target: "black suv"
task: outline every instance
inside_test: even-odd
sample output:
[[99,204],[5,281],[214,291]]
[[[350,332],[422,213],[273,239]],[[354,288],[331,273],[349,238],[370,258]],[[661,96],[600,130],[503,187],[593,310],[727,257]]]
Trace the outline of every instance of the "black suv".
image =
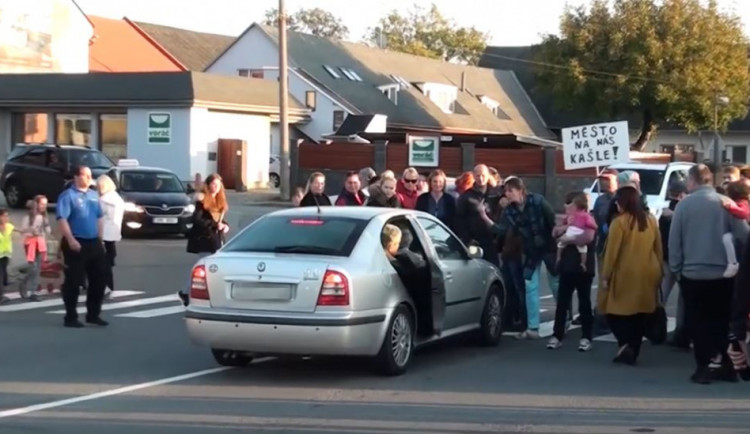
[[10,154],[4,166],[0,180],[0,189],[4,193],[7,205],[14,208],[23,208],[27,200],[39,194],[45,195],[51,203],[55,202],[66,185],[72,178],[71,169],[82,165],[87,166],[91,169],[94,179],[110,170],[115,165],[106,156],[97,150],[78,146],[64,146],[44,144],[25,145],[21,144],[16,146]]

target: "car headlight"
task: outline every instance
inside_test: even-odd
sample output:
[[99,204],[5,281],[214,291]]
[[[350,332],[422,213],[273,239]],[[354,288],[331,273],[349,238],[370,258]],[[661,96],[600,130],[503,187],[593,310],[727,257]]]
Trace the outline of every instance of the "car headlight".
[[135,203],[130,202],[126,202],[124,205],[124,212],[142,213],[144,212],[144,208],[135,204]]
[[192,214],[195,210],[195,205],[193,204],[188,204],[185,208],[183,212],[185,213],[183,214]]

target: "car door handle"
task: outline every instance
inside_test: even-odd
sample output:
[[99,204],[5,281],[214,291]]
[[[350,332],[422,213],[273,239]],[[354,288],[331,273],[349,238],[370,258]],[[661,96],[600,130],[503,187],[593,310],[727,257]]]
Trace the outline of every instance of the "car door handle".
[[449,281],[453,280],[453,274],[449,272],[447,273],[444,274],[445,279]]

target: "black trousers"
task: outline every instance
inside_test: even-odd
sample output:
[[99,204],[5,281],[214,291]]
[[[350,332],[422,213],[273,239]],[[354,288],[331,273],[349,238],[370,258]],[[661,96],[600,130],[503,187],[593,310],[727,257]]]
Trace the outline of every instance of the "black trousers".
[[94,319],[100,316],[105,284],[104,280],[105,260],[104,248],[99,240],[76,239],[81,245],[81,250],[77,252],[72,251],[64,238],[61,245],[65,265],[64,280],[62,291],[62,295],[66,311],[65,321],[73,321],[78,319],[77,306],[80,288],[85,278],[89,279],[86,298],[87,314],[87,319]]
[[8,286],[8,267],[10,259],[9,257],[2,257],[0,260],[0,298],[4,297],[4,291],[6,286]]
[[115,266],[116,250],[116,243],[113,241],[104,241],[105,255],[105,263],[104,274],[105,286],[110,288],[113,292],[115,288],[114,285],[113,267]]
[[640,350],[642,341],[645,334],[649,314],[641,313],[628,316],[607,314],[607,319],[609,326],[617,340],[620,347],[628,345],[638,357]]
[[733,287],[733,279],[699,280],[694,280],[683,277],[680,282],[685,302],[685,320],[688,333],[693,342],[695,359],[698,367],[706,367],[710,363],[710,359],[719,354],[725,354],[728,346],[728,337]]
[[564,272],[559,274],[559,285],[557,297],[557,304],[555,314],[554,331],[554,335],[558,340],[562,341],[565,335],[566,325],[568,315],[571,310],[573,291],[577,293],[582,331],[582,338],[592,340],[593,317],[591,301],[591,289],[594,276],[583,272]]

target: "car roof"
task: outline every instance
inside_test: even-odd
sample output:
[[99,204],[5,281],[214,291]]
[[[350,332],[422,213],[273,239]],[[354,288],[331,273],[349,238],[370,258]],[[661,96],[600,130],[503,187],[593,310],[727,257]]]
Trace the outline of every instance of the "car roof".
[[386,208],[380,207],[356,206],[322,206],[319,213],[317,207],[297,207],[273,212],[267,215],[280,216],[306,216],[315,217],[319,216],[326,217],[344,217],[368,220],[378,216],[392,217],[415,212],[409,209]]
[[47,148],[70,149],[88,151],[96,152],[100,152],[99,150],[85,146],[71,145],[60,145],[44,143],[38,143],[28,144],[21,143],[17,144],[17,148],[30,148],[43,147]]
[[128,172],[150,172],[159,173],[157,172],[175,174],[171,170],[163,168],[144,166],[125,167],[117,166],[112,167],[121,173]]
[[621,163],[612,165],[607,167],[610,168],[620,170],[634,169],[649,170],[664,170],[668,168],[668,167],[679,166],[689,167],[694,165],[696,163],[686,162],[658,163],[629,162],[627,163]]

